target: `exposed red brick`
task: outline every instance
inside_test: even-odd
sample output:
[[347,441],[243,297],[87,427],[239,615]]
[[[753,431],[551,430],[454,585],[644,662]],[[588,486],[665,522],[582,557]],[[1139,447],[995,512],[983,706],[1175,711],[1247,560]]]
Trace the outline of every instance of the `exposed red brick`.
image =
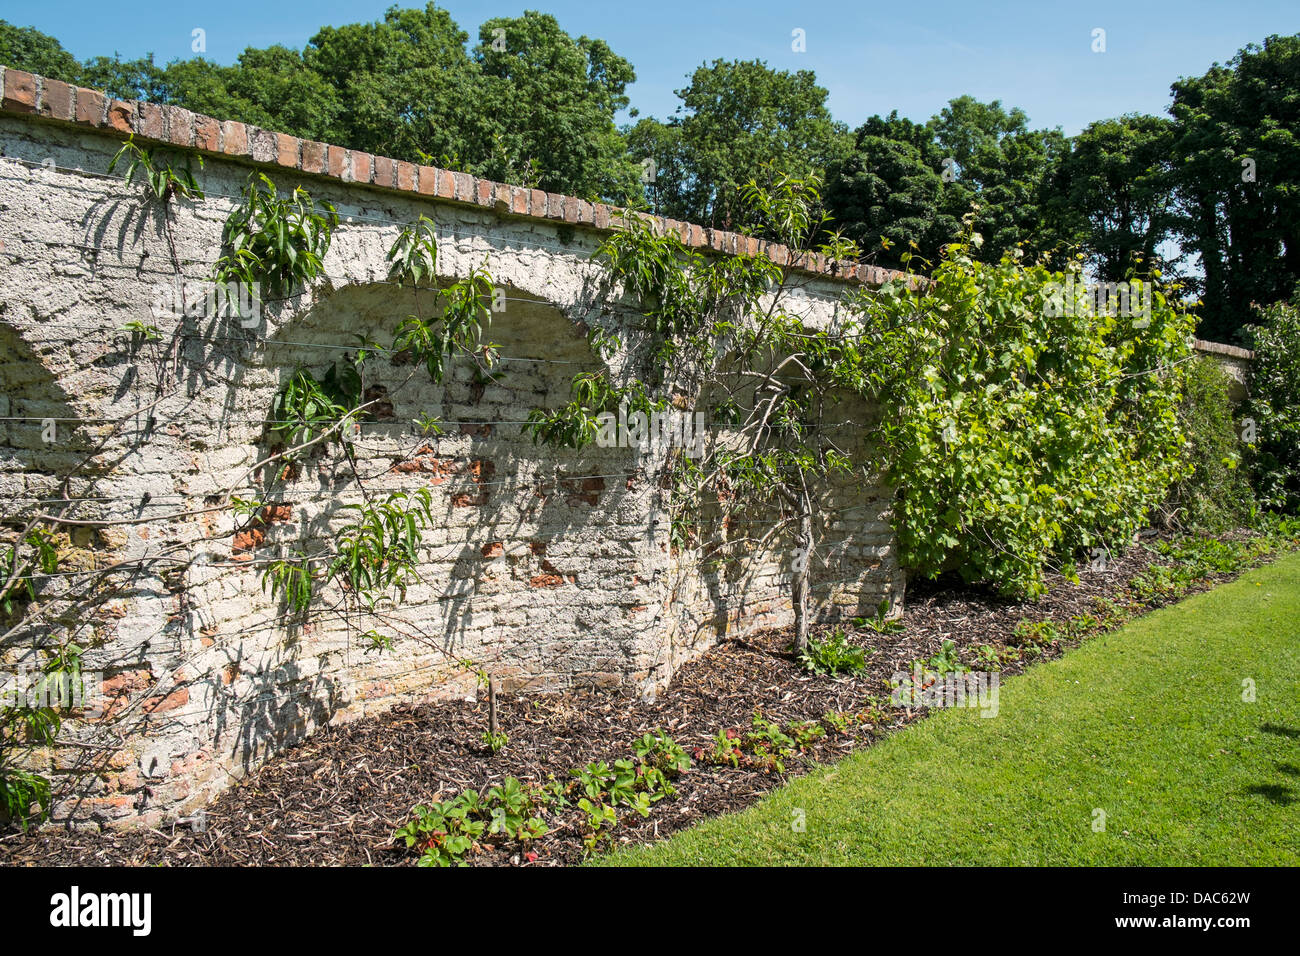
[[428,473],[436,476],[432,483],[439,484],[449,475],[461,472],[461,467],[455,459],[437,457],[432,447],[427,444],[422,444],[409,459],[398,463],[392,467],[394,471],[400,473]]
[[503,542],[490,542],[481,548],[481,553],[484,558],[492,558],[500,556],[504,553]]
[[418,193],[431,196],[436,195],[437,189],[437,171],[435,167],[425,166],[421,165],[418,169]]
[[293,505],[287,504],[274,504],[265,506],[261,511],[260,516],[260,520],[264,523],[286,522],[291,520],[292,516]]
[[221,124],[223,137],[222,150],[227,155],[243,156],[248,154],[248,146],[247,129],[245,124],[238,122],[226,121]]
[[239,665],[233,662],[223,667],[221,680],[224,685],[230,685],[239,675]]
[[531,577],[529,581],[529,586],[533,588],[549,588],[562,586],[565,582],[562,576],[554,574],[542,574]]
[[607,204],[601,203],[595,203],[593,213],[593,223],[597,229],[609,229],[611,220],[610,208]]
[[319,142],[307,140],[302,140],[302,149],[301,169],[305,172],[318,174],[326,172],[326,145]]
[[547,194],[543,191],[539,189],[529,189],[529,215],[536,217],[544,217],[546,214]]
[[478,507],[487,504],[488,500],[488,492],[481,492],[477,494],[461,493],[453,495],[451,499],[451,504],[455,507]]
[[372,175],[372,156],[368,152],[351,150],[350,154],[351,158],[351,181],[364,184],[370,183]]
[[217,152],[220,147],[220,125],[218,121],[210,117],[200,115],[195,117],[194,128],[194,145],[199,149],[211,152]]
[[563,197],[563,217],[565,222],[575,224],[580,222],[578,208],[580,201],[576,197],[568,196]]
[[513,214],[520,215],[527,215],[529,202],[529,194],[528,190],[520,187],[510,187],[510,210]]
[[142,705],[142,710],[148,714],[161,714],[181,707],[189,702],[189,693],[187,687],[181,686],[162,698],[149,700]]
[[413,164],[403,161],[398,161],[397,166],[397,188],[404,191],[414,191],[416,187],[416,168]]
[[493,425],[484,423],[483,424],[466,422],[460,424],[459,428],[460,434],[477,438],[487,438],[492,434]]
[[594,506],[598,503],[600,494],[606,487],[604,478],[595,476],[561,479],[559,483],[559,491],[565,494],[567,502],[572,506],[582,503]]
[[374,183],[386,187],[392,187],[395,183],[395,161],[387,157],[374,156]]
[[705,245],[705,232],[703,228],[691,223],[687,243],[690,247],[700,247]]
[[110,103],[107,113],[107,123],[109,127],[123,133],[131,133],[134,129],[134,113],[133,104],[129,102],[115,99]]
[[565,195],[547,192],[547,208],[546,217],[550,219],[563,220],[565,215]]
[[475,181],[474,177],[467,173],[456,171],[452,174],[455,182],[454,197],[458,202],[474,202]]
[[40,107],[39,113],[56,119],[67,120],[73,120],[73,87],[61,81],[46,78],[43,80]]
[[282,166],[297,169],[299,166],[301,141],[296,137],[281,133],[276,133],[277,151],[277,163]]
[[508,212],[511,207],[511,188],[508,184],[502,183],[494,183],[493,187],[492,206],[497,212],[504,213]]
[[147,689],[153,682],[152,672],[146,668],[119,672],[102,680],[100,687],[101,697],[100,720],[109,720],[115,717],[119,711],[129,705],[132,695]]
[[[554,581],[561,585],[566,581],[569,583],[576,583],[577,579],[576,575],[570,574],[565,574],[553,565],[547,560],[542,560],[541,565],[542,575],[537,576],[532,579],[534,581],[541,579],[548,581]],[[553,583],[548,583],[540,586],[558,586]]]
[[439,198],[446,199],[454,199],[455,193],[455,178],[451,171],[439,168],[436,172],[437,181],[436,194]]
[[262,545],[265,540],[265,532],[261,529],[254,526],[235,534],[232,541],[232,551],[238,553],[252,550]]
[[138,134],[146,138],[160,141],[166,139],[164,114],[160,105],[142,101],[138,103],[139,113],[139,121]]
[[4,73],[3,108],[13,112],[34,112],[37,104],[37,91],[36,78],[33,74],[7,67]]
[[103,125],[107,104],[105,96],[99,92],[83,88],[78,88],[76,98],[76,123],[97,127]]
[[101,686],[102,693],[106,696],[117,696],[134,693],[146,689],[152,681],[152,672],[146,669],[144,670],[135,670],[123,671],[103,679]]
[[329,175],[336,178],[344,178],[347,166],[346,160],[348,151],[344,148],[329,144],[327,148],[327,170]]
[[476,179],[474,196],[474,200],[477,204],[485,206],[491,205],[492,201],[494,184],[491,180],[481,179]]

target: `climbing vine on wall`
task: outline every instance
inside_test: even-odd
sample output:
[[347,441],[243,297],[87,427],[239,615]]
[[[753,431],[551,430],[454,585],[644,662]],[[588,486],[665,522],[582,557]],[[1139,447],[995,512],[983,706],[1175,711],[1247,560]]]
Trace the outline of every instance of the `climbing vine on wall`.
[[[602,416],[620,406],[636,411],[662,410],[676,394],[689,405],[704,396],[717,420],[731,422],[729,438],[707,444],[702,455],[673,454],[670,508],[673,544],[680,547],[706,543],[716,553],[719,529],[740,513],[766,523],[758,540],[739,541],[750,553],[772,543],[786,556],[791,573],[796,648],[805,647],[808,635],[810,562],[814,554],[820,493],[835,476],[847,477],[866,464],[853,461],[836,432],[824,426],[828,412],[865,380],[860,355],[848,345],[852,324],[820,329],[807,321],[808,304],[796,269],[809,266],[814,252],[834,261],[857,257],[857,247],[837,234],[816,242],[828,230],[815,181],[773,174],[766,184],[750,183],[744,197],[756,225],[787,248],[789,256],[780,265],[766,253],[718,257],[686,247],[675,233],[659,233],[651,219],[628,215],[623,229],[608,237],[596,254],[611,282],[640,304],[646,323],[623,344],[642,376],[620,387],[591,376],[574,377],[573,400],[562,410],[534,413],[532,431],[536,440],[579,447],[592,439]],[[847,434],[869,423],[847,420],[840,423]],[[761,517],[775,508],[776,518]]]

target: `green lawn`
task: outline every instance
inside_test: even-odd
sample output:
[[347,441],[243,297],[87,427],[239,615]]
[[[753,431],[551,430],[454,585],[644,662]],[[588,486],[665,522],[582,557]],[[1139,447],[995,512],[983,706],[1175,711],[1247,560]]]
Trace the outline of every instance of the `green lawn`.
[[[980,719],[978,710],[944,710],[839,763],[797,779],[746,811],[715,818],[652,847],[629,848],[598,862],[620,865],[881,865],[918,864],[1253,865],[1300,864],[1300,555],[1292,555],[1223,586],[1137,620],[1001,685],[999,716]],[[1256,702],[1243,702],[1243,680],[1255,681]],[[1106,811],[1104,832],[1094,831],[1094,809]],[[798,810],[807,818],[805,832],[794,832]]]

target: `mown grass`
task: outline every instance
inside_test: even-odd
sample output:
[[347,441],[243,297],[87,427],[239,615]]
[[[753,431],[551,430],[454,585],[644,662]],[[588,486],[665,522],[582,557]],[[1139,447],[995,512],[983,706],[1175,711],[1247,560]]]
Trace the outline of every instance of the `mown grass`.
[[[1300,863],[1300,555],[1293,554],[1224,586],[1148,615],[1001,685],[998,717],[981,719],[978,709],[941,711],[873,747],[790,783],[746,811],[714,818],[654,846],[629,848],[594,862],[615,865],[1271,865]],[[1247,680],[1254,683],[1255,702],[1242,700]],[[1105,829],[1096,829],[1097,810],[1105,812]]]

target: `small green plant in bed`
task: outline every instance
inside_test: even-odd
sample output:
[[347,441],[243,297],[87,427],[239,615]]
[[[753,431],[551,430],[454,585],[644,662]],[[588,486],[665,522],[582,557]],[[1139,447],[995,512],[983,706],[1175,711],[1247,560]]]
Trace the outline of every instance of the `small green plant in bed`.
[[[751,720],[751,729],[742,733],[738,728],[727,728],[717,732],[711,752],[701,747],[696,752],[696,758],[717,765],[729,765],[735,768],[744,767],[770,773],[784,773],[787,762],[803,753],[817,740],[825,736],[826,730],[819,721],[797,721],[785,725],[769,720],[759,711],[755,711]],[[842,726],[846,731],[854,715],[830,711],[823,720],[830,719],[833,727]]]
[[1049,645],[1062,637],[1060,629],[1053,621],[1038,621],[1022,620],[1017,624],[1013,639],[1015,644],[1024,648],[1039,647]]
[[861,629],[868,629],[877,633],[886,634],[897,633],[904,629],[903,623],[896,619],[885,619],[889,609],[888,601],[883,601],[877,607],[876,614],[872,617],[860,617],[853,620],[854,627]]
[[810,673],[831,676],[842,674],[856,674],[865,670],[867,650],[850,642],[844,632],[838,628],[824,639],[810,639],[807,646],[800,652],[798,660],[802,668]]
[[486,838],[498,836],[510,840],[526,841],[544,835],[548,828],[541,815],[553,800],[546,789],[523,783],[513,777],[507,777],[500,785],[491,787],[481,795],[476,790],[468,789],[445,801],[416,806],[412,811],[412,819],[394,832],[394,839],[404,841],[407,847],[422,852],[418,866],[435,867],[463,865],[465,857]]
[[609,837],[618,820],[617,807],[626,807],[645,817],[649,816],[653,804],[677,793],[672,781],[690,769],[691,762],[684,749],[660,729],[632,741],[633,759],[616,759],[611,766],[603,761],[595,761],[570,772],[576,780],[569,786],[579,793],[577,804],[583,813],[584,847],[588,855],[592,853]]

